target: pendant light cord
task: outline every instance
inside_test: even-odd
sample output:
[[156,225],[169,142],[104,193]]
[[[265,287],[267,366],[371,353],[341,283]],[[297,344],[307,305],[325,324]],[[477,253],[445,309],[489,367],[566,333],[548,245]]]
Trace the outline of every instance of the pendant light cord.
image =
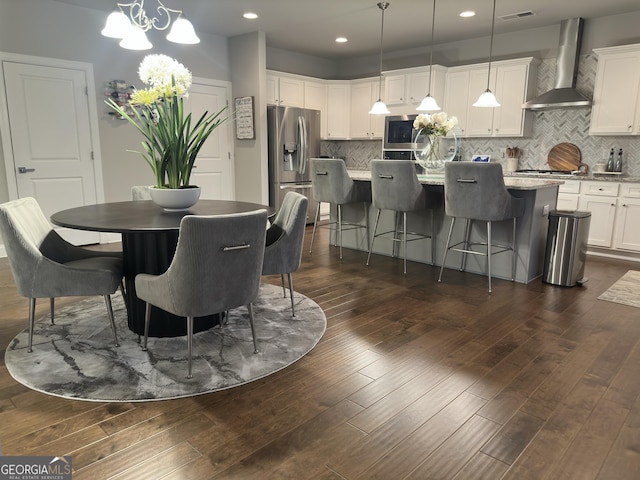
[[387,2],[381,2],[376,5],[382,10],[381,30],[380,41],[380,50],[379,73],[379,100],[381,100],[382,78],[382,69],[383,47],[384,21],[384,14],[386,9],[390,4]]
[[490,47],[489,56],[488,69],[487,86],[487,90],[489,90],[490,82],[490,75],[492,55],[493,42],[494,32],[495,14],[496,6],[496,0],[493,1],[492,23],[491,28]]
[[428,95],[431,96],[432,76],[433,54],[434,33],[435,25],[435,20],[436,0],[433,0],[432,24],[431,35],[430,51],[429,72],[429,82]]

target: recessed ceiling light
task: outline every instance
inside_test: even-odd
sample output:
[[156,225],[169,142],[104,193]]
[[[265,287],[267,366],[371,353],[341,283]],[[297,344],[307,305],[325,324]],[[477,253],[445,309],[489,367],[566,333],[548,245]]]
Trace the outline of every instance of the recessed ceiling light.
[[464,11],[459,14],[460,17],[466,18],[475,16],[477,14],[473,11]]
[[335,41],[337,42],[335,43],[345,43],[349,40],[345,37],[337,37]]
[[258,17],[258,15],[256,13],[252,12],[247,12],[243,14],[243,17],[246,19],[257,19]]

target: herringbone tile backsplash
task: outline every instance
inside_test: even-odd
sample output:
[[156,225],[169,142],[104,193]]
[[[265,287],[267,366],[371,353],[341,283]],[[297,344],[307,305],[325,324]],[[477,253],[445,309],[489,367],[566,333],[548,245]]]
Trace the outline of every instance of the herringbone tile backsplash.
[[[522,152],[519,169],[548,169],[547,154],[553,146],[562,142],[571,142],[578,146],[582,154],[582,161],[591,167],[599,162],[606,161],[610,148],[623,149],[623,169],[626,176],[640,177],[640,136],[589,136],[589,130],[591,111],[591,108],[561,109],[534,112],[533,131],[531,137],[521,138],[512,138],[462,139],[461,146],[462,159],[469,160],[473,154],[488,154],[494,160],[506,163],[505,154],[506,147],[519,147]],[[348,168],[359,169],[369,169],[371,159],[381,158],[381,141],[322,141],[320,153],[338,158],[344,158]],[[580,57],[579,68],[576,87],[590,99],[593,95],[597,58],[593,53]],[[539,95],[551,89],[554,83],[556,63],[555,59],[544,59],[538,67],[537,89]]]

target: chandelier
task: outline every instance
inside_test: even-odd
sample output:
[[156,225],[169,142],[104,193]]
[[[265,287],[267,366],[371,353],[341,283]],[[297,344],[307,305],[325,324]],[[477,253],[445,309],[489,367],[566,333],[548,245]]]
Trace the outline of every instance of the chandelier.
[[[195,44],[200,42],[190,21],[181,17],[182,11],[168,8],[159,0],[154,0],[157,6],[149,15],[145,9],[145,0],[136,0],[129,3],[118,3],[117,8],[108,16],[105,27],[101,32],[102,36],[121,39],[119,45],[123,48],[134,50],[148,50],[153,46],[146,37],[146,32],[152,29],[163,31],[171,27],[167,37],[169,41],[182,44]],[[172,19],[172,15],[178,18]]]

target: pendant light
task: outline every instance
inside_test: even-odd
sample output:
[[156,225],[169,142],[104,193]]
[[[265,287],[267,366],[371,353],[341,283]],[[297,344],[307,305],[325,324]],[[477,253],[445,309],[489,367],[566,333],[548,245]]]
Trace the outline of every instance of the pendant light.
[[501,107],[497,100],[495,96],[491,91],[489,87],[490,79],[491,62],[493,42],[494,30],[495,16],[496,0],[493,0],[493,7],[490,46],[488,69],[487,88],[480,96],[477,101],[472,105],[475,107]]
[[433,56],[434,33],[435,23],[435,18],[436,0],[433,0],[433,8],[432,21],[431,34],[430,53],[429,76],[429,87],[428,92],[416,110],[421,111],[433,112],[441,110],[435,99],[431,95],[432,76]]
[[378,101],[374,103],[371,109],[368,113],[371,114],[385,115],[390,113],[385,103],[381,100],[382,86],[382,67],[383,45],[384,19],[384,13],[387,8],[390,4],[387,2],[381,2],[376,5],[382,10],[381,34],[380,39],[380,57],[379,80],[379,97]]

